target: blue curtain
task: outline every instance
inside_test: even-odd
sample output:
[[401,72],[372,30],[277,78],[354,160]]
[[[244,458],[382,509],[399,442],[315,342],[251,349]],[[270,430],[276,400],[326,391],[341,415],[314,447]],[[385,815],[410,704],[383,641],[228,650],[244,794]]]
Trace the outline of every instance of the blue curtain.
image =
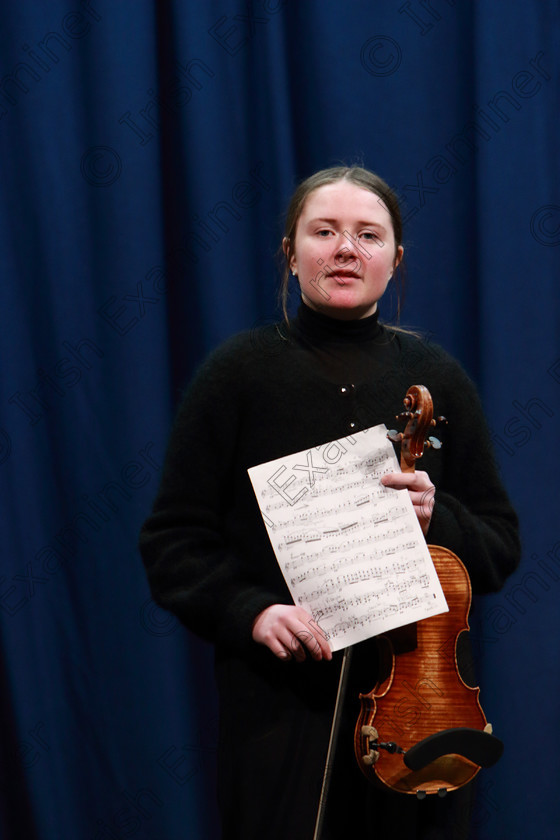
[[[472,630],[485,711],[507,748],[501,763],[481,774],[473,838],[555,838],[559,678],[556,619],[560,577],[555,455],[560,386],[558,258],[560,254],[558,1],[410,0],[374,4],[367,0],[208,0],[50,0],[2,0],[0,91],[1,194],[0,201],[1,314],[0,479],[2,483],[1,654],[1,837],[45,840],[137,837],[141,840],[218,837],[214,787],[216,716],[211,651],[151,601],[135,541],[155,494],[173,413],[182,390],[200,359],[227,335],[278,317],[276,261],[283,208],[297,180],[324,166],[358,161],[385,177],[402,196],[409,287],[401,322],[421,329],[459,358],[480,386],[504,480],[523,522],[524,562],[499,595],[477,599]],[[383,315],[393,317],[396,301],[388,296]]]

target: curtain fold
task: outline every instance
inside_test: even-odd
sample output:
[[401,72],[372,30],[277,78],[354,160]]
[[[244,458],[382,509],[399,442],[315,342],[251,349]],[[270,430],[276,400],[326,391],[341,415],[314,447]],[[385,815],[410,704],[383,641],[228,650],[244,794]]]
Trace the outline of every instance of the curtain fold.
[[[403,199],[408,285],[402,323],[419,328],[459,358],[480,387],[504,481],[522,518],[524,563],[502,592],[476,601],[472,634],[485,711],[507,747],[501,763],[482,774],[473,838],[553,837],[552,781],[556,779],[558,669],[550,664],[560,560],[560,537],[553,514],[556,482],[554,458],[546,457],[560,407],[559,291],[560,201],[558,116],[560,7],[557,1],[464,4],[439,1],[378,4],[329,0],[212,0],[206,3],[140,0],[34,3],[0,1],[0,255],[1,287],[0,462],[3,550],[0,584],[1,658],[5,728],[0,823],[7,839],[219,837],[214,790],[216,717],[211,651],[152,603],[136,546],[137,533],[155,495],[172,417],[185,385],[204,356],[228,335],[279,316],[276,297],[283,210],[297,181],[317,169],[343,162],[360,162],[387,178]],[[527,737],[538,746],[538,762],[527,756]]]

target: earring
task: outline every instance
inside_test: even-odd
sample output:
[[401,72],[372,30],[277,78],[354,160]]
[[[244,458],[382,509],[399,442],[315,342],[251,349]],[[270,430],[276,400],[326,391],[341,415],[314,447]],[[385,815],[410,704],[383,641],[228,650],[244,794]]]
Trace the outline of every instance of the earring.
[[293,276],[295,277],[299,276],[298,275],[297,269],[293,269],[292,272]]

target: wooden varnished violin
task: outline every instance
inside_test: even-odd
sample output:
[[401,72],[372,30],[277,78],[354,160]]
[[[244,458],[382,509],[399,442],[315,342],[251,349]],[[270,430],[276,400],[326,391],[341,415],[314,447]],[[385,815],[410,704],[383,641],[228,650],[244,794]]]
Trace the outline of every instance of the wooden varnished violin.
[[[466,685],[458,670],[456,648],[459,635],[469,629],[468,618],[471,601],[471,583],[464,565],[454,553],[444,547],[428,546],[449,608],[448,612],[397,629],[378,637],[379,669],[377,683],[368,694],[360,694],[361,710],[355,729],[354,744],[358,764],[367,778],[391,790],[419,796],[452,791],[470,782],[483,766],[490,766],[502,755],[502,742],[492,735],[479,701],[479,689]],[[401,468],[403,472],[412,472],[426,445],[439,448],[439,442],[432,438],[426,443],[427,432],[435,425],[431,395],[425,386],[415,385],[408,390],[404,402],[406,411],[398,418],[408,420],[404,433],[389,433],[390,440],[401,442]]]

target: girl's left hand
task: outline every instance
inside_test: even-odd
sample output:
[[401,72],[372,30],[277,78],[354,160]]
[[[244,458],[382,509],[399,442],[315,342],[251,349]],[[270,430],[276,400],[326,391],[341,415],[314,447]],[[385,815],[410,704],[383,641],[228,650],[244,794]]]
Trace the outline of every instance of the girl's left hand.
[[434,505],[435,487],[432,483],[428,474],[424,471],[417,471],[410,473],[390,473],[382,476],[381,483],[385,486],[397,489],[403,489],[407,488],[423,533],[426,536],[431,520]]

